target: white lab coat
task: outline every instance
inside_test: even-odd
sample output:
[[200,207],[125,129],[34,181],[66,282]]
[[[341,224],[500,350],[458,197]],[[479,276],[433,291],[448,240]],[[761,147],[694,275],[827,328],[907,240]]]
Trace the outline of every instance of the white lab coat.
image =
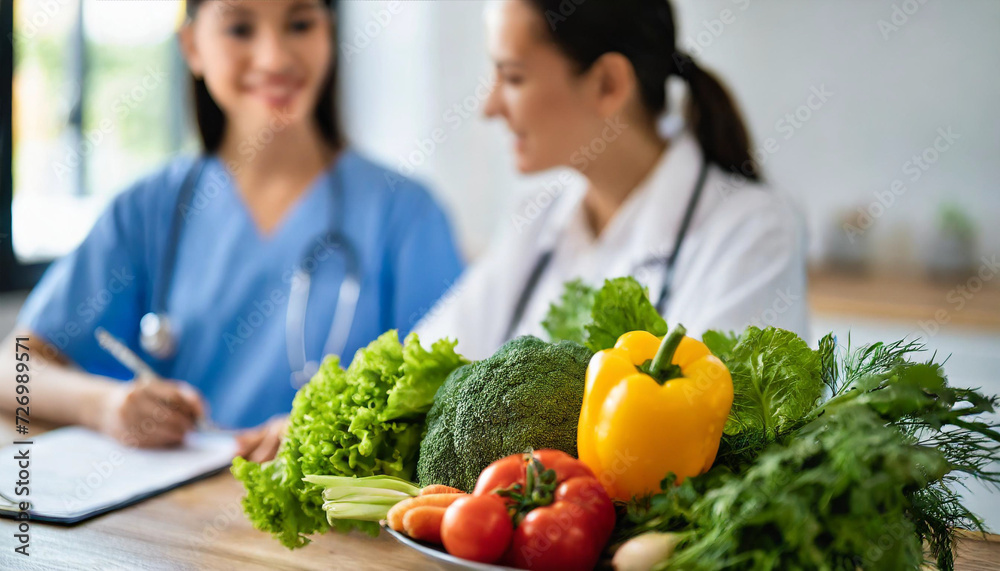
[[[514,335],[531,334],[547,339],[541,324],[551,304],[559,299],[566,281],[576,278],[597,287],[606,279],[632,274],[656,296],[665,280],[665,263],[641,265],[645,262],[670,256],[689,199],[695,189],[703,155],[694,136],[686,132],[673,141],[647,178],[632,192],[601,234],[595,237],[587,224],[582,204],[584,181],[567,188],[551,200],[553,192],[537,195],[517,209],[504,236],[452,288],[421,321],[415,329],[425,341],[445,337],[458,339],[458,350],[470,359],[484,359],[504,343],[517,301],[540,256],[551,249],[552,259],[537,285]],[[702,195],[677,260],[665,317],[669,326],[682,323],[694,337],[709,329],[741,331],[748,325],[782,327],[805,337],[808,329],[805,260],[805,234],[800,216],[787,199],[763,185],[741,183],[714,166],[709,168]]]

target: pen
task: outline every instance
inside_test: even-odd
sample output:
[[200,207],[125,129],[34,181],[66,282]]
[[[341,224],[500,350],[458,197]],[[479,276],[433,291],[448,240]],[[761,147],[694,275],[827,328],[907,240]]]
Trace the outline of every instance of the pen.
[[[144,384],[156,382],[163,382],[153,369],[120,340],[102,327],[97,327],[94,333],[99,345],[120,363],[131,371],[139,383]],[[210,424],[206,416],[201,416],[197,421],[196,425],[199,430],[210,430]]]

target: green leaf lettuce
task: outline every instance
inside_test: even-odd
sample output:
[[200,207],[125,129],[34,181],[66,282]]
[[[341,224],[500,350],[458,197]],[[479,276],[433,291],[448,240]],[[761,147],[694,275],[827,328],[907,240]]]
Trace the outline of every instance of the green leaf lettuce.
[[605,280],[604,286],[595,291],[578,280],[568,282],[559,303],[551,305],[546,318],[542,324],[552,341],[568,340],[583,344],[595,352],[613,347],[621,335],[630,331],[645,330],[659,336],[666,335],[668,325],[650,301],[647,290],[631,276]]
[[[302,481],[305,475],[361,476],[385,474],[409,480],[413,476],[426,413],[437,389],[451,370],[466,362],[454,350],[455,342],[437,341],[428,352],[421,348],[416,335],[412,333],[401,346],[396,331],[389,331],[356,353],[348,370],[341,369],[339,356],[327,356],[314,378],[298,392],[293,402],[287,434],[274,460],[259,464],[236,458],[231,471],[245,486],[247,494],[243,501],[244,510],[256,528],[273,534],[288,548],[300,547],[308,543],[308,535],[330,529],[323,507],[321,487]],[[340,532],[356,528],[377,534],[377,523],[351,520],[335,520],[334,524]]]

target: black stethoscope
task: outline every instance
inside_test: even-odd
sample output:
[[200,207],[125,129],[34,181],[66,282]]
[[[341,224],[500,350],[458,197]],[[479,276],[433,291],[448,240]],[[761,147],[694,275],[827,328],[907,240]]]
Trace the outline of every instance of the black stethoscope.
[[[202,156],[190,168],[183,181],[171,222],[166,251],[162,259],[159,283],[155,284],[150,312],[146,313],[140,320],[140,345],[148,354],[161,359],[171,358],[176,352],[176,337],[167,310],[167,299],[176,267],[180,236],[184,225],[184,216],[207,162]],[[334,317],[324,348],[323,355],[344,353],[360,296],[361,277],[357,251],[342,232],[343,198],[339,168],[335,167],[333,186],[334,206],[332,223],[323,240],[324,246],[342,253],[345,265],[345,276],[340,285]],[[310,248],[303,255],[293,274],[286,313],[286,349],[291,372],[291,384],[297,388],[305,384],[319,369],[319,360],[309,360],[306,353],[305,326],[312,273],[318,264],[306,264],[315,249]]]
[[[655,306],[659,314],[663,315],[671,293],[670,289],[674,274],[675,265],[703,190],[707,176],[708,162],[703,160],[696,184],[690,197],[670,255],[666,257],[659,256],[648,259],[635,266],[630,274],[634,274],[638,269],[664,264],[664,281],[655,302]],[[540,255],[533,268],[519,295],[510,321],[504,336],[505,341],[510,340],[523,318],[524,314],[541,278],[550,264],[554,253],[554,248],[549,248]]]

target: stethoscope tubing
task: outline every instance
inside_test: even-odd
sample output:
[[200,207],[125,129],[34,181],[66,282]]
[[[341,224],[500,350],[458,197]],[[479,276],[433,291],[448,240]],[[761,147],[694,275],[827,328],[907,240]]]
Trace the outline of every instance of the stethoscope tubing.
[[[708,173],[708,161],[703,159],[695,186],[688,201],[682,221],[677,233],[671,253],[667,258],[658,257],[650,261],[664,264],[664,281],[654,304],[660,316],[665,313],[667,303],[671,295],[671,289],[676,263],[701,197]],[[550,264],[554,254],[554,248],[547,248],[537,259],[517,299],[507,328],[504,335],[504,342],[511,339],[522,321],[528,305],[542,277]],[[637,265],[633,272],[637,269],[649,264],[650,259]],[[550,204],[550,211],[555,206]]]
[[[323,355],[334,354],[340,355],[346,349],[360,296],[361,276],[357,251],[341,231],[344,201],[340,168],[334,167],[334,200],[332,228],[328,231],[326,243],[330,244],[344,256],[345,274],[340,284],[334,316],[323,350]],[[307,382],[319,367],[318,361],[309,360],[306,352],[305,329],[312,275],[304,263],[300,263],[293,274],[286,312],[286,351],[292,375],[292,384],[298,388]],[[207,157],[199,156],[184,177],[171,220],[166,250],[161,262],[160,281],[153,287],[150,314],[156,316],[158,322],[168,326],[167,298],[174,278],[181,234],[185,221],[184,210],[190,203],[207,162]],[[309,255],[308,251],[302,255],[302,262]],[[162,359],[172,354],[156,355]],[[172,337],[172,332],[167,331],[167,335]]]

